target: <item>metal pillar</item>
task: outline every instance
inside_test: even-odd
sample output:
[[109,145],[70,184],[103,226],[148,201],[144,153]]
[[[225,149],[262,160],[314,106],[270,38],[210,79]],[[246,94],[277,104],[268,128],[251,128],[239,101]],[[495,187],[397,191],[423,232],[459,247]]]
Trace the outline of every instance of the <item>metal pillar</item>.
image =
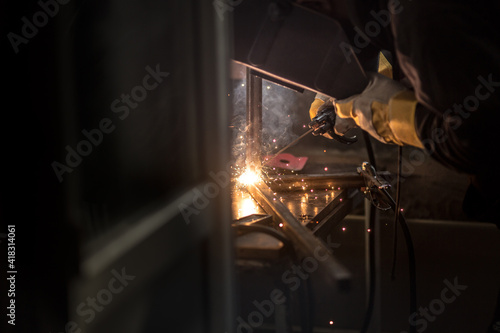
[[246,121],[247,125],[246,148],[246,167],[255,170],[261,165],[262,135],[262,78],[259,77],[251,73],[251,69],[247,67],[246,74]]

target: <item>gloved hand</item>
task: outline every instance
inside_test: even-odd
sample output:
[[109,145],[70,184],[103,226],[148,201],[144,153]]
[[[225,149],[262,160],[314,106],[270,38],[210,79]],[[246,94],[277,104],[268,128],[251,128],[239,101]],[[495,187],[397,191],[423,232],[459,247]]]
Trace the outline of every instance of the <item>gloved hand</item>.
[[[417,102],[413,93],[401,84],[383,75],[376,73],[367,73],[369,84],[362,93],[343,100],[334,100],[322,95],[318,96],[312,104],[309,112],[311,116],[316,114],[321,106],[327,102],[331,102],[336,107],[337,119],[335,126],[335,132],[340,135],[345,134],[351,128],[358,126],[383,143],[392,143],[400,145],[409,145],[424,148],[417,135],[414,123],[415,111]],[[319,103],[324,99],[323,104]]]
[[[309,110],[310,119],[313,120],[313,119],[318,113],[320,109],[333,105],[333,99],[325,95],[319,94],[320,93],[316,94],[315,99],[311,105],[310,109]],[[334,139],[327,133],[323,133],[322,136],[327,138],[330,139]]]
[[318,108],[316,115],[309,124],[309,127],[313,130],[312,133],[314,136],[320,135],[333,139],[345,144],[351,144],[357,141],[356,136],[350,137],[346,135],[339,135],[335,130],[336,119],[338,118],[336,110],[330,99]]

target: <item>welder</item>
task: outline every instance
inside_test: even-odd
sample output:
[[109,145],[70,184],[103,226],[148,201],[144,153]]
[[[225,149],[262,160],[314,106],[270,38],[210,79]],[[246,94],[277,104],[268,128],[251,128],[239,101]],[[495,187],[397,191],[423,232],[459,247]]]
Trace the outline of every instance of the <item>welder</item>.
[[[327,103],[331,103],[335,108],[337,115],[335,133],[343,135],[353,127],[360,127],[378,140],[384,143],[418,147],[425,150],[433,157],[446,166],[471,175],[471,185],[465,198],[464,209],[471,218],[493,222],[500,226],[499,193],[496,185],[498,177],[495,166],[498,136],[497,125],[500,119],[500,52],[499,21],[496,17],[500,4],[458,4],[452,1],[409,1],[389,1],[389,5],[384,8],[376,1],[363,2],[357,1],[348,2],[349,11],[356,34],[366,35],[360,37],[391,56],[392,75],[368,72],[369,84],[360,94],[341,100],[334,100],[318,94],[309,111],[311,118]],[[370,23],[375,22],[376,13],[389,13],[391,22],[385,27],[380,24],[378,35],[369,32]]]
[[[463,202],[463,210],[473,220],[492,222],[500,228],[500,201],[499,180],[496,162],[500,137],[498,126],[500,122],[500,37],[499,2],[478,1],[424,0],[392,0],[388,1],[323,1],[338,10],[345,7],[352,25],[351,32],[354,53],[361,53],[364,47],[374,48],[386,55],[392,67],[392,73],[382,74],[368,71],[369,84],[362,92],[347,99],[336,100],[318,94],[309,111],[312,118],[327,107],[333,105],[336,115],[335,133],[344,136],[352,127],[359,127],[383,143],[420,148],[445,166],[470,175],[471,181]],[[488,332],[500,332],[500,306],[497,306],[496,315]]]

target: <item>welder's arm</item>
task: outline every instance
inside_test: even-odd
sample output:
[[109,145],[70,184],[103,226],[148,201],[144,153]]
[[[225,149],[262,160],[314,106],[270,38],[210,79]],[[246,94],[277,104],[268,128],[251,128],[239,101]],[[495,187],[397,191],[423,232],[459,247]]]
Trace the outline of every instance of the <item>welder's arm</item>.
[[[340,135],[344,134],[350,129],[354,127],[360,127],[381,142],[402,145],[408,145],[423,148],[416,131],[415,124],[415,111],[417,104],[416,98],[412,92],[399,83],[385,76],[378,73],[368,73],[369,81],[368,85],[362,93],[343,100],[331,101],[335,107],[338,116],[335,126],[335,132]],[[317,97],[310,107],[310,116],[314,117],[319,107],[324,103],[321,97],[317,95]]]
[[[376,73],[368,73],[369,83],[365,90],[360,94],[347,99],[335,101],[335,106],[337,114],[339,118],[354,120],[356,125],[366,131],[375,138],[382,142],[400,145],[409,145],[424,148],[418,137],[415,126],[415,110],[417,105],[417,101],[413,92],[407,89],[401,84],[383,75]],[[342,127],[339,131],[346,131]]]

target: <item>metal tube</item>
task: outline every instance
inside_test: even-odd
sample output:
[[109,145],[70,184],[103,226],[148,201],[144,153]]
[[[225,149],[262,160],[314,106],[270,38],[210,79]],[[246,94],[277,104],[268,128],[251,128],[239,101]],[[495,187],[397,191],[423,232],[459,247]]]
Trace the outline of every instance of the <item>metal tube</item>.
[[352,277],[348,269],[337,260],[327,246],[299,221],[295,217],[280,201],[273,200],[275,197],[272,191],[264,183],[248,185],[247,189],[252,196],[264,209],[268,214],[272,215],[275,219],[283,224],[283,231],[294,243],[299,253],[305,257],[314,257],[318,253],[329,253],[328,257],[320,263],[331,277],[335,280],[340,291],[346,291],[350,289],[350,284]]
[[[363,177],[358,172],[336,172],[338,173],[326,174],[305,174],[283,175],[271,175],[266,180],[269,186],[276,191],[302,191],[305,184],[307,184],[307,189],[332,189],[333,186],[335,190],[339,187],[344,188],[348,187],[353,188],[360,188],[366,185]],[[390,179],[390,172],[379,172],[377,176],[382,176],[383,179]]]
[[313,223],[315,220],[317,223],[312,230],[314,235],[323,239],[325,239],[331,232],[334,227],[344,219],[346,215],[362,202],[364,198],[360,191],[355,189],[350,188],[344,190],[337,196],[321,211],[314,217],[312,219]]
[[247,126],[246,147],[246,167],[255,170],[261,165],[262,155],[262,78],[259,77],[251,73],[251,69],[247,67],[246,74],[246,122]]

